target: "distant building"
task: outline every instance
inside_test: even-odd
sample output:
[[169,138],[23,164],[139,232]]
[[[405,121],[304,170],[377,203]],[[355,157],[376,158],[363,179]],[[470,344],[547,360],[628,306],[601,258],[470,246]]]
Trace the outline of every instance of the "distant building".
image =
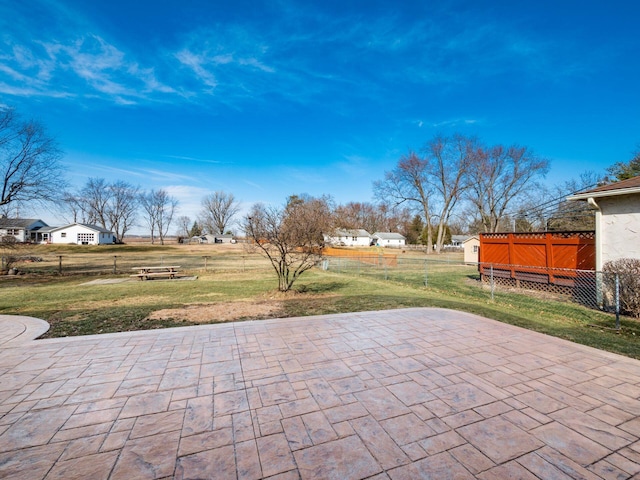
[[0,237],[13,236],[18,242],[27,243],[43,243],[72,244],[88,245],[111,244],[115,242],[115,237],[112,232],[98,226],[86,224],[75,223],[59,227],[50,227],[44,221],[36,219],[18,219],[0,218]]
[[398,248],[404,246],[406,243],[406,238],[399,233],[391,232],[375,232],[372,236],[374,242],[377,246],[386,247],[394,247]]
[[324,237],[325,242],[334,246],[351,246],[366,247],[370,246],[372,240],[371,236],[366,230],[360,229],[336,229],[330,234],[325,234]]
[[41,220],[37,219],[5,218],[0,218],[0,237],[4,237],[8,236],[13,237],[19,242],[32,242],[37,243],[47,240],[46,236],[43,240],[41,229],[48,227],[46,223]]
[[456,248],[463,248],[463,245],[466,240],[471,237],[464,235],[452,235],[451,238],[451,242],[450,246]]
[[235,235],[229,234],[204,234],[204,235],[193,237],[191,239],[191,243],[211,244],[230,243],[236,243]]
[[49,242],[57,244],[99,245],[104,244],[111,244],[115,243],[115,236],[112,232],[101,227],[87,224],[74,223],[68,225],[54,228],[50,228],[49,235]]

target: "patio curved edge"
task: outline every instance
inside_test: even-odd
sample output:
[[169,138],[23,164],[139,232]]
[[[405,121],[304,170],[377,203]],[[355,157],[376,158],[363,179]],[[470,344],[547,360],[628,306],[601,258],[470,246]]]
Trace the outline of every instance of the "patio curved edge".
[[12,315],[0,315],[0,346],[16,345],[32,341],[36,339],[48,331],[50,327],[49,323],[41,319],[26,316]]

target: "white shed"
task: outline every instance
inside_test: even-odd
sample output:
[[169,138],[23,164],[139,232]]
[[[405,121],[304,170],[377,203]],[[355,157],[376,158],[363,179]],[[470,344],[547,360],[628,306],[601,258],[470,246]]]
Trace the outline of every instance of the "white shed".
[[105,244],[113,244],[115,237],[113,233],[101,227],[94,225],[76,223],[51,229],[50,236],[50,242],[60,244],[96,245]]
[[583,200],[588,202],[591,207],[595,209],[596,249],[596,270],[600,271],[606,262],[623,258],[633,258],[640,259],[640,175],[632,178],[573,195],[566,199],[571,200]]
[[396,247],[398,248],[404,246],[406,243],[406,238],[399,233],[393,232],[375,232],[372,237],[377,246],[386,247]]

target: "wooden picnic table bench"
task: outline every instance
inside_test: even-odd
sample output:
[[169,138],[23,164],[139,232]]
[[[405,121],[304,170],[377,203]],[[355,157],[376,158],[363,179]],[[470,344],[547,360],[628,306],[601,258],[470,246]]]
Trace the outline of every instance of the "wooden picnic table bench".
[[131,269],[140,272],[129,276],[137,278],[141,280],[147,280],[153,278],[167,278],[171,279],[176,278],[179,270],[180,266],[143,266],[139,267],[134,267]]

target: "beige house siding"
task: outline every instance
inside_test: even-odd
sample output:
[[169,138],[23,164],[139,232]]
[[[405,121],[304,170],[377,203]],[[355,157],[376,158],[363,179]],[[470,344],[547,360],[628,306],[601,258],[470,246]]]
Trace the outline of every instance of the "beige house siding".
[[478,237],[474,236],[469,238],[463,242],[464,254],[464,263],[477,263],[479,260],[479,253],[480,241]]
[[600,209],[599,221],[601,257],[602,266],[609,261],[625,258],[635,258],[640,259],[640,195],[623,195],[623,196],[595,199]]

